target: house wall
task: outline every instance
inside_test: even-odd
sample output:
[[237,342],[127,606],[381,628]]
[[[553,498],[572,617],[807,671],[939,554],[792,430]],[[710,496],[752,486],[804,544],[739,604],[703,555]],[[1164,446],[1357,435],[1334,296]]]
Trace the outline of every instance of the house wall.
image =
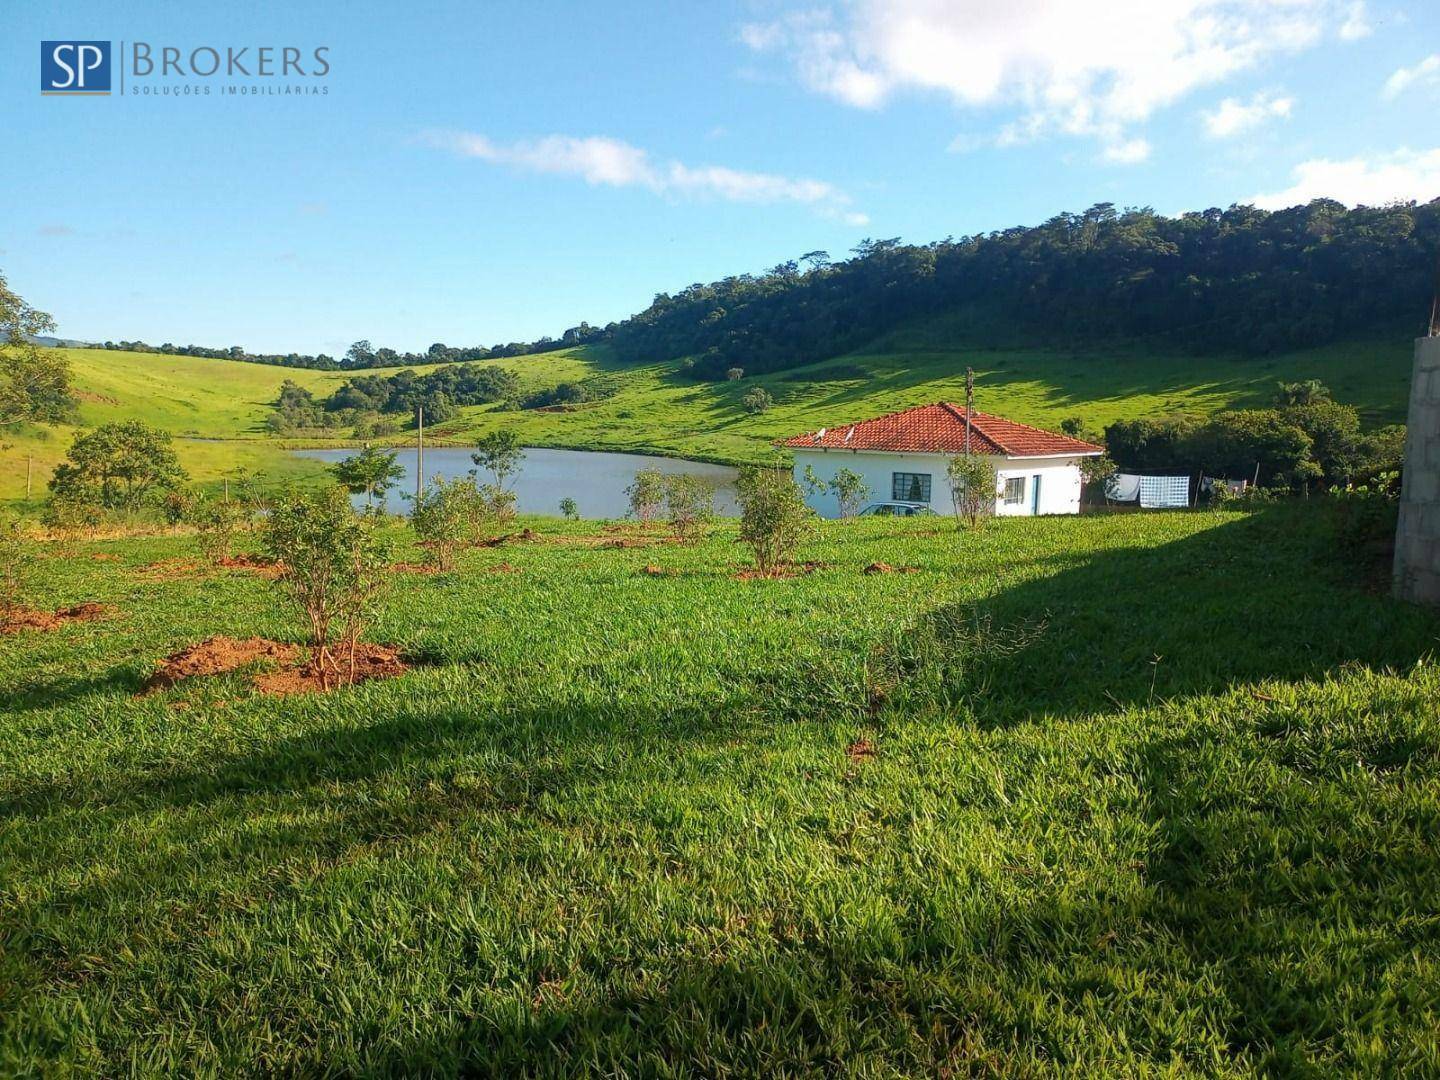
[[[912,454],[813,449],[794,450],[794,477],[801,486],[808,465],[821,481],[828,482],[843,467],[862,475],[871,493],[865,502],[891,501],[894,472],[928,473],[931,477],[930,507],[939,514],[955,514],[946,475],[950,455]],[[1082,481],[1077,458],[1013,459],[997,456],[991,458],[997,473],[996,515],[1025,516],[1032,514],[1032,487],[1034,475],[1042,476],[1039,514],[1078,514]],[[823,517],[839,517],[839,502],[828,490],[813,495],[807,491],[807,503]],[[1018,505],[1005,504],[999,494],[1007,477],[1023,477],[1025,484],[1024,497]]]
[[1407,428],[1407,441],[1394,563],[1395,592],[1401,599],[1440,606],[1440,338],[1423,338],[1416,341]]

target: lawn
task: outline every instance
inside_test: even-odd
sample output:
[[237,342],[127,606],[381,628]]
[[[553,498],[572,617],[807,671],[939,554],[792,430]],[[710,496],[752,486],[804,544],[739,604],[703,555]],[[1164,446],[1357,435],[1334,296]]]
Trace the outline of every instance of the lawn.
[[[154,561],[196,558],[186,537],[98,542],[38,563],[31,600],[51,606],[99,599],[114,618],[0,641],[0,1073],[643,1075],[1383,1075],[1440,1073],[1440,676],[1433,665],[1440,619],[1351,586],[1316,503],[1248,515],[1190,512],[997,521],[974,535],[922,521],[829,522],[801,555],[816,571],[786,580],[736,580],[743,553],[728,523],[700,543],[614,550],[589,546],[596,524],[534,520],[540,541],[469,552],[453,576],[399,576],[374,633],[423,661],[407,675],[316,697],[258,697],[240,675],[134,696],[159,657],[215,632],[295,639],[299,626],[254,574],[146,571]],[[874,559],[914,572],[865,575]]]
[[[1357,405],[1369,424],[1404,422],[1411,364],[1409,340],[1354,342],[1269,358],[1192,357],[1126,348],[1061,350],[1021,344],[996,346],[997,334],[938,319],[904,328],[857,353],[771,376],[717,384],[692,382],[670,364],[620,365],[600,346],[494,361],[518,374],[525,391],[569,381],[582,382],[601,399],[567,412],[508,412],[492,406],[466,407],[458,418],[430,431],[434,441],[465,444],[493,428],[513,428],[528,445],[668,454],[731,463],[776,461],[775,440],[822,426],[832,426],[938,400],[963,400],[966,365],[977,371],[977,408],[1052,429],[1072,415],[1098,429],[1116,419],[1182,411],[1205,414],[1226,407],[1265,406],[1279,381],[1316,377],[1331,386],[1338,400]],[[207,359],[87,350],[66,350],[74,363],[82,426],[135,417],[174,433],[182,465],[199,481],[211,483],[237,466],[263,471],[276,480],[319,477],[320,466],[285,453],[296,442],[267,437],[263,425],[282,380],[293,379],[325,397],[347,376]],[[33,457],[36,499],[76,431],[68,428],[7,435],[0,443],[0,500],[22,499],[27,457]],[[760,416],[748,414],[740,400],[757,383],[770,390],[776,405]]]

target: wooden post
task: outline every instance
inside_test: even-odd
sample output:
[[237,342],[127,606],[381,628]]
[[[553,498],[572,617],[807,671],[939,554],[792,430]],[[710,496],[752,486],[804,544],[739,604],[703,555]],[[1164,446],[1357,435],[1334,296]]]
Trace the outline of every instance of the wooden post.
[[966,403],[965,426],[965,455],[971,455],[971,435],[973,404],[974,383],[973,368],[967,367],[966,372]]
[[223,501],[227,506],[229,502],[229,482],[227,476],[224,480],[224,486]]
[[416,480],[416,495],[417,499],[422,495],[423,485],[423,405],[418,405],[417,410],[417,457]]
[[32,492],[33,464],[33,455],[27,455],[26,485],[26,501],[29,502],[31,498]]

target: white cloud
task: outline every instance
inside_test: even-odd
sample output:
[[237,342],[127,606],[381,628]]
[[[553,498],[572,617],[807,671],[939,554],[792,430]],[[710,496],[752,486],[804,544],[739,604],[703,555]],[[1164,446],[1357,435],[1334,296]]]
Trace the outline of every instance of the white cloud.
[[1331,198],[1349,205],[1379,206],[1398,201],[1426,202],[1440,196],[1440,148],[1424,151],[1401,150],[1370,158],[1358,157],[1344,160],[1314,159],[1299,164],[1292,171],[1293,185],[1281,191],[1253,196],[1250,202],[1264,209],[1279,209],[1308,202],[1316,198]]
[[868,217],[852,209],[849,195],[828,182],[734,169],[722,166],[690,166],[678,161],[657,162],[644,150],[617,139],[600,136],[580,137],[558,135],[501,144],[483,135],[463,132],[427,132],[421,138],[426,144],[464,156],[534,172],[578,177],[595,186],[639,187],[660,195],[756,204],[794,203],[808,206],[823,216],[855,226],[868,224]]
[[1294,104],[1293,98],[1258,93],[1247,102],[1234,98],[1225,98],[1215,110],[1200,114],[1208,137],[1219,139],[1229,138],[1252,130],[1272,119],[1288,119],[1292,113]]
[[1318,45],[1332,27],[1342,36],[1355,36],[1364,19],[1364,6],[1349,0],[1010,0],[853,0],[831,7],[798,12],[741,28],[741,40],[756,52],[786,55],[804,86],[854,107],[872,109],[907,91],[939,93],[961,108],[1009,107],[1019,115],[999,133],[997,143],[1004,146],[1056,132],[1100,138],[1110,159],[1135,155],[1128,129],[1197,90],[1254,67],[1271,56]]
[[1413,86],[1427,86],[1440,85],[1440,54],[1431,54],[1413,67],[1397,69],[1387,80],[1382,91],[1382,97],[1392,100]]
[[1344,21],[1339,28],[1338,35],[1343,41],[1356,41],[1369,36],[1373,33],[1373,29],[1368,20],[1365,0],[1355,0],[1348,9]]
[[1152,151],[1148,141],[1140,138],[1119,142],[1112,142],[1104,148],[1101,157],[1107,163],[1124,165],[1137,164],[1148,160]]

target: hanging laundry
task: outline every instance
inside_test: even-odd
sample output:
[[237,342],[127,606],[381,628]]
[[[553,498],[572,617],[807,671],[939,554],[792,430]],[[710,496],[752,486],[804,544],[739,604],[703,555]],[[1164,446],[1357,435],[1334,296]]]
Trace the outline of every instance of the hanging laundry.
[[1105,487],[1106,497],[1113,501],[1120,502],[1133,502],[1139,498],[1141,477],[1136,474],[1116,473],[1107,479]]
[[1139,499],[1141,508],[1183,508],[1189,506],[1190,480],[1188,476],[1141,476],[1140,481]]

